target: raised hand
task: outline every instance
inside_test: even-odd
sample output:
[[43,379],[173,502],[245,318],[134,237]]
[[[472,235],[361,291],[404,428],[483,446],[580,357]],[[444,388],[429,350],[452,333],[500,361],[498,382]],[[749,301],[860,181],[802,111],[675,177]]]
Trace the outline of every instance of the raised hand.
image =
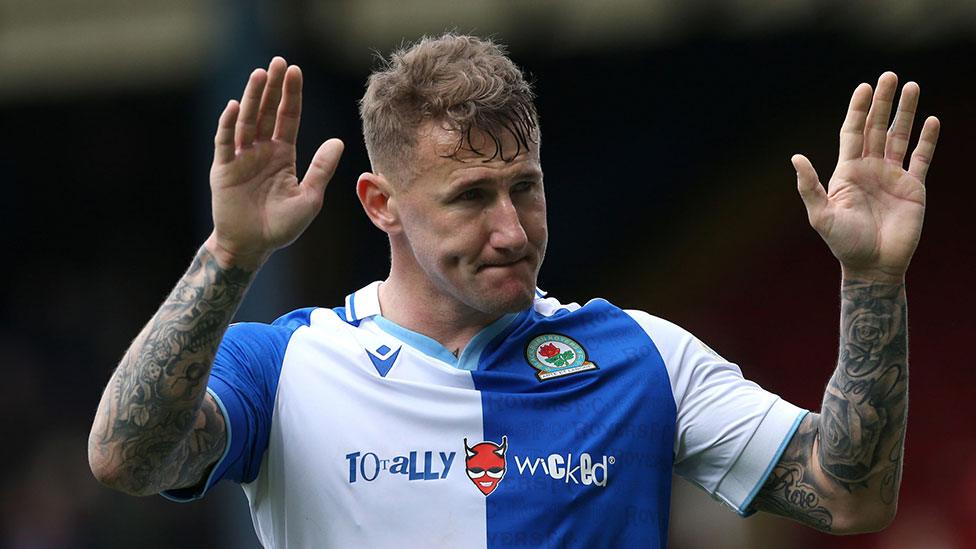
[[275,56],[267,70],[257,69],[251,73],[240,102],[231,99],[221,114],[215,139],[215,153],[210,175],[214,224],[214,230],[206,245],[226,267],[231,265],[252,269],[259,267],[274,251],[290,244],[306,229],[321,208],[325,189],[335,170],[343,149],[342,141],[331,138],[319,147],[304,178],[300,182],[297,176],[295,147],[300,121],[302,93],[302,73],[297,65],[288,66],[284,59]]
[[919,95],[919,86],[911,81],[903,87],[896,114],[889,129],[888,121],[897,86],[897,76],[890,71],[880,76],[874,95],[869,84],[861,84],[855,89],[840,134],[840,151],[837,165],[825,191],[809,159],[801,154],[791,158],[798,175],[798,189],[808,212],[809,221],[841,263],[845,276],[893,283],[902,280],[919,241],[925,209],[925,178],[935,150],[940,124],[936,117],[927,117],[906,171],[904,164]]

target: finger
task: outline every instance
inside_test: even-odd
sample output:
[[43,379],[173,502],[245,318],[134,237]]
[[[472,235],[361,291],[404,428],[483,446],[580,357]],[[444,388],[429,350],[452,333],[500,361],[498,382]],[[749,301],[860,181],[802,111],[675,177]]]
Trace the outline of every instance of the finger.
[[235,157],[235,125],[239,111],[239,103],[235,100],[230,100],[223,111],[219,118],[217,130],[215,137],[215,145],[214,162],[223,164],[232,161]]
[[870,157],[882,158],[885,150],[886,134],[893,101],[897,86],[897,77],[894,73],[889,71],[882,74],[878,81],[866,123],[863,156]]
[[918,85],[914,82],[907,82],[903,88],[895,117],[888,131],[885,152],[885,158],[902,166],[909,142],[920,91]]
[[926,175],[932,160],[936,146],[940,131],[940,121],[933,116],[926,119],[922,129],[919,141],[912,155],[909,166],[909,173],[917,178],[924,183]]
[[321,200],[326,187],[333,176],[344,148],[343,142],[338,139],[329,139],[320,146],[313,158],[309,168],[301,184],[310,199]]
[[818,217],[826,205],[827,201],[826,191],[820,182],[817,174],[809,159],[802,155],[796,154],[790,159],[797,173],[797,187],[800,195],[806,207],[811,224],[814,224],[814,220]]
[[279,139],[292,144],[296,143],[300,120],[302,96],[302,74],[300,68],[296,65],[287,68],[284,78],[283,95],[277,114],[277,119],[274,131],[274,139]]
[[864,130],[866,118],[871,101],[871,85],[863,83],[856,87],[852,95],[848,110],[840,132],[840,148],[838,162],[860,158],[863,151]]
[[238,147],[247,147],[253,143],[256,133],[256,126],[259,106],[268,75],[264,69],[257,69],[251,73],[242,98],[241,107],[236,126],[236,142]]
[[282,57],[274,57],[271,62],[268,69],[268,79],[264,91],[258,116],[256,139],[263,140],[271,138],[274,130],[277,111],[281,98],[283,80],[288,65]]

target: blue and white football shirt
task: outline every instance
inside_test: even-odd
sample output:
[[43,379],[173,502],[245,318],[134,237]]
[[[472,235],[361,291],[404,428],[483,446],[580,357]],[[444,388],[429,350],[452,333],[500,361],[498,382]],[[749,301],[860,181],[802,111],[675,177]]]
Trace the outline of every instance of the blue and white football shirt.
[[434,340],[395,324],[380,315],[377,281],[347,297],[345,307],[301,309],[268,324],[241,323],[228,328],[212,369],[208,390],[218,402],[228,424],[228,448],[199,492],[173,491],[165,495],[180,502],[198,498],[223,477],[244,484],[257,534],[264,547],[489,548],[515,546],[666,547],[672,470],[744,514],[806,412],[743,379],[740,370],[679,327],[641,311],[622,310],[601,299],[566,306],[539,293],[531,310],[505,316],[478,333],[458,358]]

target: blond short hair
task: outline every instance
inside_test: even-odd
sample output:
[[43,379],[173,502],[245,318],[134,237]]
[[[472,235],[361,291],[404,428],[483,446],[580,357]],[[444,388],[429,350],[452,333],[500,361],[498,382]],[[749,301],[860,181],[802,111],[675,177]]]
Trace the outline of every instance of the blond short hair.
[[[366,91],[360,102],[360,112],[367,151],[374,171],[408,179],[417,173],[415,155],[419,127],[429,122],[439,123],[458,135],[457,142],[448,157],[453,157],[464,148],[488,159],[504,158],[499,136],[507,132],[514,136],[518,148],[513,157],[539,142],[539,126],[532,88],[519,68],[510,60],[504,47],[488,39],[451,33],[435,37],[424,36],[417,42],[394,51],[369,77]],[[495,151],[475,149],[471,144],[471,131],[476,128],[488,134],[494,143]]]

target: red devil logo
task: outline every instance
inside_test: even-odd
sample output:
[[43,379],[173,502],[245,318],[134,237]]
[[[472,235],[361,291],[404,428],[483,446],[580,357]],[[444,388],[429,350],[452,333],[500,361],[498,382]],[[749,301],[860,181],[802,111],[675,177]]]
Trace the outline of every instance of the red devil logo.
[[466,457],[466,473],[479,490],[486,496],[490,495],[497,487],[505,475],[506,469],[507,436],[503,436],[501,444],[485,441],[469,447],[465,437],[464,442]]

